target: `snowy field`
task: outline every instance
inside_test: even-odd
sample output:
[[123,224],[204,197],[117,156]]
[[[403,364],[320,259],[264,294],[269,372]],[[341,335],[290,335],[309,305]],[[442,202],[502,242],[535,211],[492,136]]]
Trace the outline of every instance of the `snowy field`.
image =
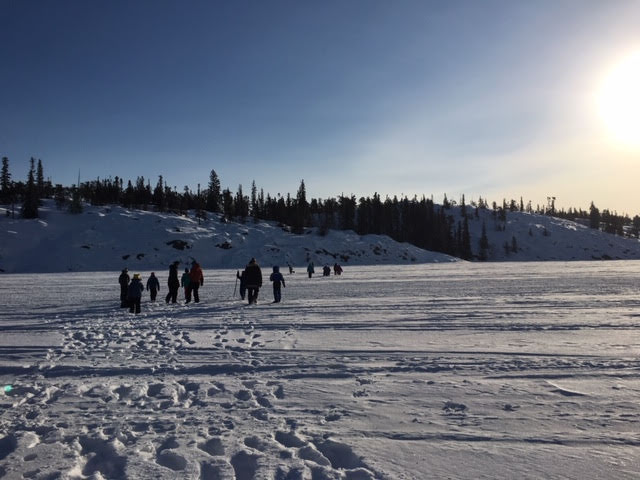
[[301,273],[287,275],[282,304],[272,305],[270,284],[261,290],[259,305],[248,307],[233,297],[235,270],[206,271],[201,304],[165,305],[166,272],[158,272],[163,288],[155,305],[143,298],[142,314],[135,316],[119,308],[118,272],[14,275],[0,275],[0,360],[0,380],[7,391],[0,395],[0,477],[11,479],[268,479],[343,480],[457,478],[632,479],[640,476],[640,261],[607,262],[470,264],[465,262],[414,266],[347,267],[342,277],[308,279]]

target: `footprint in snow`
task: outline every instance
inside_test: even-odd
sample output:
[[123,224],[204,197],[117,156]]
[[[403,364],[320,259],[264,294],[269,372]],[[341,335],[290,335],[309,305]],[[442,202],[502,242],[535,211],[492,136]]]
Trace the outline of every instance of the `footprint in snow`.
[[225,450],[221,440],[217,437],[215,437],[197,445],[199,449],[207,453],[212,456],[225,456]]

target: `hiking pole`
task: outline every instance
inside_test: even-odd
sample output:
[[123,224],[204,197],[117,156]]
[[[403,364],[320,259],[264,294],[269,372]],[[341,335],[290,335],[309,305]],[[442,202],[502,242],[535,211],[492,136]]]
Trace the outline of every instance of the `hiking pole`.
[[234,289],[233,298],[235,298],[237,287],[238,280],[238,276],[239,272],[237,271],[236,281],[235,284]]

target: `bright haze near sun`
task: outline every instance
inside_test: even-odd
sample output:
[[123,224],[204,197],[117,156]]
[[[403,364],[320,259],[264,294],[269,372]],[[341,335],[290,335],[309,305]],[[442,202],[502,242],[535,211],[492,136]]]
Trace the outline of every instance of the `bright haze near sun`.
[[0,156],[8,156],[14,180],[26,180],[30,157],[40,158],[52,183],[75,184],[80,169],[82,181],[117,176],[134,181],[141,175],[155,187],[159,175],[179,191],[207,185],[211,169],[215,169],[224,188],[250,190],[252,180],[267,193],[295,193],[304,178],[308,197],[407,195],[474,199],[532,201],[534,207],[555,196],[556,206],[589,209],[590,202],[619,213],[639,214],[640,142],[638,138],[638,53],[640,49],[640,0],[513,0],[399,1],[377,0],[178,2],[172,0],[96,1],[0,1]]
[[613,140],[624,146],[640,151],[640,49],[621,58],[611,69],[604,78],[598,97],[598,104],[601,116]]

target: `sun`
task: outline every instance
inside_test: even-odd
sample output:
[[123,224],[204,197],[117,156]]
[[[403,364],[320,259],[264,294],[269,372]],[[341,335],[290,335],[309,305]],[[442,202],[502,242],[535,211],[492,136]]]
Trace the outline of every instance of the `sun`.
[[598,106],[599,112],[611,136],[615,141],[623,146],[640,149],[640,51],[626,57],[613,68],[605,78],[598,95]]

